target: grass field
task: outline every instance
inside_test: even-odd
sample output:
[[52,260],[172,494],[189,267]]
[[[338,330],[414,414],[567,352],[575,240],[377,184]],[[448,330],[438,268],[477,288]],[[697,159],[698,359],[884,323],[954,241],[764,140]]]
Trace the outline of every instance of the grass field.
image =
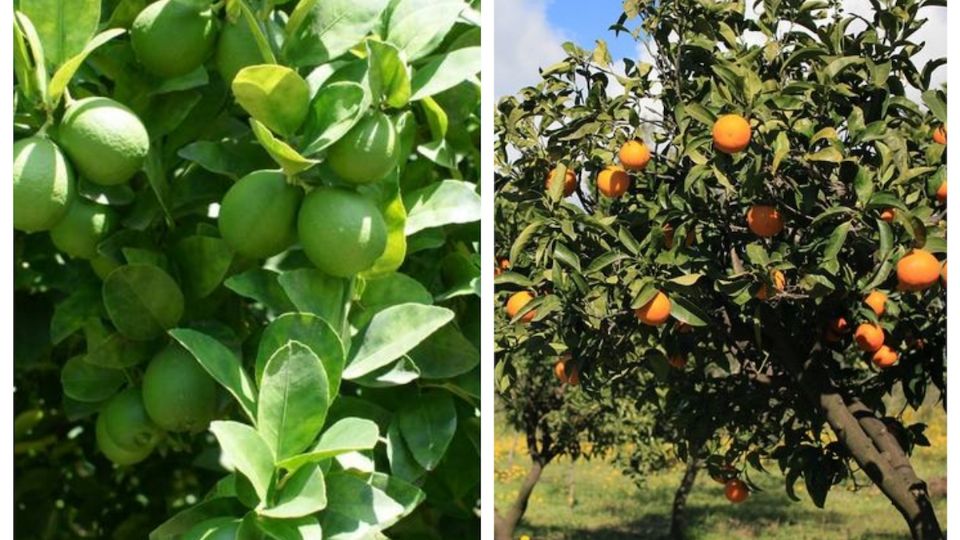
[[[724,499],[722,487],[701,472],[688,502],[689,538],[702,540],[764,539],[768,540],[889,540],[909,538],[902,518],[875,487],[833,486],[824,509],[818,509],[804,492],[802,480],[796,485],[800,503],[787,498],[775,463],[770,463],[769,476],[754,471],[750,478],[763,488],[741,505],[732,505]],[[683,473],[680,468],[651,476],[641,489],[611,464],[601,461],[571,463],[567,459],[550,463],[533,493],[527,513],[517,532],[517,537],[525,533],[533,540],[613,540],[666,538],[673,495]],[[934,486],[937,514],[942,526],[946,528],[945,478],[946,474],[946,417],[939,405],[923,409],[922,420],[929,424],[927,434],[933,446],[917,450],[913,462],[919,475]],[[503,429],[498,421],[496,452],[496,500],[498,508],[504,508],[513,498],[528,464],[522,437]],[[573,503],[571,507],[571,480],[573,487]]]

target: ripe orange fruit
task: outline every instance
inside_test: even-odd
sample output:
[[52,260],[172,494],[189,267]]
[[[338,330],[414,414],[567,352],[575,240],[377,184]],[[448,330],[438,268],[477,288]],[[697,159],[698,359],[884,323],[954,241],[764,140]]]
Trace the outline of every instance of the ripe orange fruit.
[[[771,279],[772,280],[776,291],[783,291],[786,284],[786,279],[784,273],[778,270],[774,270],[770,275]],[[762,301],[767,300],[770,295],[766,283],[763,283],[755,295],[757,299]]]
[[676,369],[681,370],[686,367],[687,361],[683,356],[679,354],[675,354],[670,356],[668,360],[668,364],[672,367]]
[[886,208],[881,212],[880,217],[883,221],[890,223],[895,219],[896,214],[894,208]]
[[720,151],[729,154],[733,154],[744,150],[749,144],[751,137],[751,128],[748,122],[744,117],[734,114],[727,114],[719,117],[713,127],[712,132],[714,147]]
[[898,353],[885,344],[876,351],[872,357],[872,361],[875,366],[882,369],[893,366],[898,361]]
[[559,381],[563,383],[573,385],[575,386],[579,384],[579,371],[577,365],[572,359],[572,355],[568,352],[563,354],[554,366],[554,372]]
[[749,490],[745,483],[738,479],[731,479],[726,482],[724,492],[727,499],[734,504],[738,504],[746,500],[749,495]]
[[885,313],[885,304],[887,300],[887,295],[881,291],[874,290],[868,294],[864,301],[874,312],[879,317]]
[[[506,304],[506,312],[509,318],[513,319],[534,297],[532,293],[525,291],[521,291],[511,295]],[[524,315],[521,319],[522,322],[529,323],[536,315],[536,310],[531,310]]]
[[766,238],[774,236],[780,233],[783,228],[783,219],[780,213],[775,207],[767,205],[754,205],[747,211],[747,221],[749,229],[758,236]]
[[938,127],[934,132],[932,137],[935,142],[939,144],[946,145],[947,143],[947,128],[945,124]]
[[623,168],[630,171],[637,171],[645,169],[651,158],[651,154],[649,149],[643,141],[637,140],[632,140],[624,143],[621,147],[618,154],[619,160]]
[[671,303],[668,297],[663,293],[658,291],[654,297],[645,305],[635,311],[635,315],[642,323],[652,326],[658,326],[664,323],[669,318],[671,310]]
[[940,276],[943,287],[946,288],[947,286],[947,263],[948,262],[944,261],[941,269]]
[[844,317],[837,317],[829,322],[828,326],[828,330],[839,336],[847,332],[849,328],[849,324]]
[[498,264],[495,268],[495,276],[501,275],[502,273],[510,268],[510,263],[508,259],[500,259]]
[[936,197],[939,202],[945,203],[947,199],[947,180],[944,180],[940,185],[936,193]]
[[901,290],[912,291],[924,290],[934,284],[940,276],[940,263],[932,254],[922,249],[915,249],[900,259],[897,265],[897,276]]
[[856,342],[861,349],[866,352],[874,352],[882,346],[884,341],[884,333],[882,328],[878,325],[870,323],[863,323],[858,326],[854,336]]
[[630,188],[631,181],[629,176],[621,166],[610,165],[600,172],[597,178],[597,189],[605,196],[611,198],[619,198]]
[[[575,191],[576,185],[576,173],[570,169],[567,169],[564,177],[563,196],[566,197],[570,196]],[[547,190],[551,190],[552,183],[557,169],[552,169],[548,174],[545,184]]]

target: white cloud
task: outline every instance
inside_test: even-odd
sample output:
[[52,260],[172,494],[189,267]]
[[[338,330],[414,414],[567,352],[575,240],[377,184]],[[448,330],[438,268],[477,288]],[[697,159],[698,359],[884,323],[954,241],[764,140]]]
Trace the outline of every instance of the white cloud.
[[495,7],[495,91],[497,99],[515,93],[523,87],[535,84],[540,80],[538,69],[554,64],[566,57],[561,45],[566,40],[562,31],[549,25],[546,15],[546,0],[496,0]]

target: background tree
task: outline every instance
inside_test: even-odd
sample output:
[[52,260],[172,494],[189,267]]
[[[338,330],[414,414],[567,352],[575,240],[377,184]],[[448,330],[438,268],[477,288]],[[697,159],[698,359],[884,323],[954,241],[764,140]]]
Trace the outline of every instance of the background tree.
[[[756,2],[748,13],[744,2],[676,1],[628,1],[614,29],[645,37],[651,62],[626,61],[623,74],[614,73],[602,41],[592,53],[567,43],[568,58],[542,71],[543,81],[498,104],[497,202],[515,233],[498,235],[499,249],[509,255],[511,270],[498,278],[500,304],[521,288],[533,297],[512,320],[537,312],[522,336],[515,337],[515,325],[499,324],[498,341],[503,349],[538,353],[549,343],[563,343],[575,353],[585,392],[593,392],[622,377],[632,378],[639,396],[649,384],[663,390],[679,454],[706,459],[712,477],[730,475],[728,497],[739,500],[750,468],[761,470],[765,460],[775,460],[785,474],[788,495],[801,477],[814,503],[823,507],[831,486],[862,469],[902,514],[914,538],[942,538],[924,483],[908,463],[913,446],[925,443],[922,425],[902,426],[899,411],[885,411],[882,397],[901,387],[910,407],[919,407],[929,385],[944,388],[945,249],[946,139],[936,135],[946,119],[945,91],[929,87],[933,73],[945,58],[917,67],[914,58],[923,46],[910,40],[924,23],[917,11],[941,2],[873,2],[873,16],[850,15],[833,2]],[[642,142],[652,157],[624,144],[639,137],[642,125],[654,134]],[[574,171],[573,189],[547,180],[551,170],[558,179]],[[625,90],[610,96],[613,80]]]

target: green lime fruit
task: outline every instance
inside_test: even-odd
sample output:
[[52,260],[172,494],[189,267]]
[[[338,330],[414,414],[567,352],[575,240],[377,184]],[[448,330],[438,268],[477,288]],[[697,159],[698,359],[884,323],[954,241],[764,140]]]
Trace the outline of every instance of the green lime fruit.
[[143,377],[143,399],[146,410],[152,420],[163,429],[176,432],[199,432],[205,430],[215,415],[217,403],[217,392],[216,383],[212,378],[189,352],[179,345],[171,344],[164,349],[151,360]]
[[50,231],[50,236],[57,249],[75,258],[92,259],[98,257],[97,246],[112,229],[116,221],[116,214],[110,207],[92,202],[81,197],[77,197],[68,209],[67,213]]
[[73,171],[58,146],[48,139],[37,137],[32,137],[14,142],[13,148],[13,180],[14,228],[26,232],[36,232],[50,229],[64,216],[74,196],[75,186]]
[[103,420],[105,432],[111,442],[121,449],[130,452],[139,452],[146,449],[152,450],[163,437],[163,433],[159,428],[148,416],[144,406],[140,388],[129,387],[111,398],[100,412],[100,416]]
[[296,226],[297,212],[303,198],[303,189],[288,183],[285,175],[278,171],[256,171],[240,179],[228,190],[221,203],[218,225],[222,238],[235,252],[250,258],[265,258],[278,254],[293,244],[296,239]]
[[340,139],[329,148],[326,158],[327,163],[336,174],[343,179],[355,183],[362,184],[378,181],[385,177],[397,164],[397,140],[395,128],[387,115],[381,112],[375,112],[364,117]]
[[210,9],[200,9],[195,2],[180,0],[160,0],[151,4],[141,11],[133,22],[131,28],[131,42],[138,61],[151,73],[164,78],[173,78],[185,75],[200,67],[212,51],[216,41],[218,23]]
[[120,447],[110,436],[107,432],[106,425],[106,419],[103,414],[99,414],[96,422],[95,433],[97,445],[100,450],[109,460],[118,465],[132,465],[140,462],[147,458],[153,451],[153,447],[144,447],[133,450],[128,450]]
[[97,184],[107,186],[118,185],[128,181],[142,167],[149,148],[149,136],[142,122],[130,109],[111,99],[100,97],[89,97],[72,103],[67,109],[58,130],[58,140],[81,176]]
[[298,230],[301,243],[308,258],[323,272],[335,277],[349,277],[370,268],[385,250],[387,234],[386,226],[380,211],[373,202],[354,192],[338,188],[317,188],[307,195],[300,210],[298,221]]
[[245,67],[265,63],[250,27],[246,21],[242,19],[234,23],[228,23],[221,29],[214,58],[217,68],[223,79],[229,86],[239,71]]

